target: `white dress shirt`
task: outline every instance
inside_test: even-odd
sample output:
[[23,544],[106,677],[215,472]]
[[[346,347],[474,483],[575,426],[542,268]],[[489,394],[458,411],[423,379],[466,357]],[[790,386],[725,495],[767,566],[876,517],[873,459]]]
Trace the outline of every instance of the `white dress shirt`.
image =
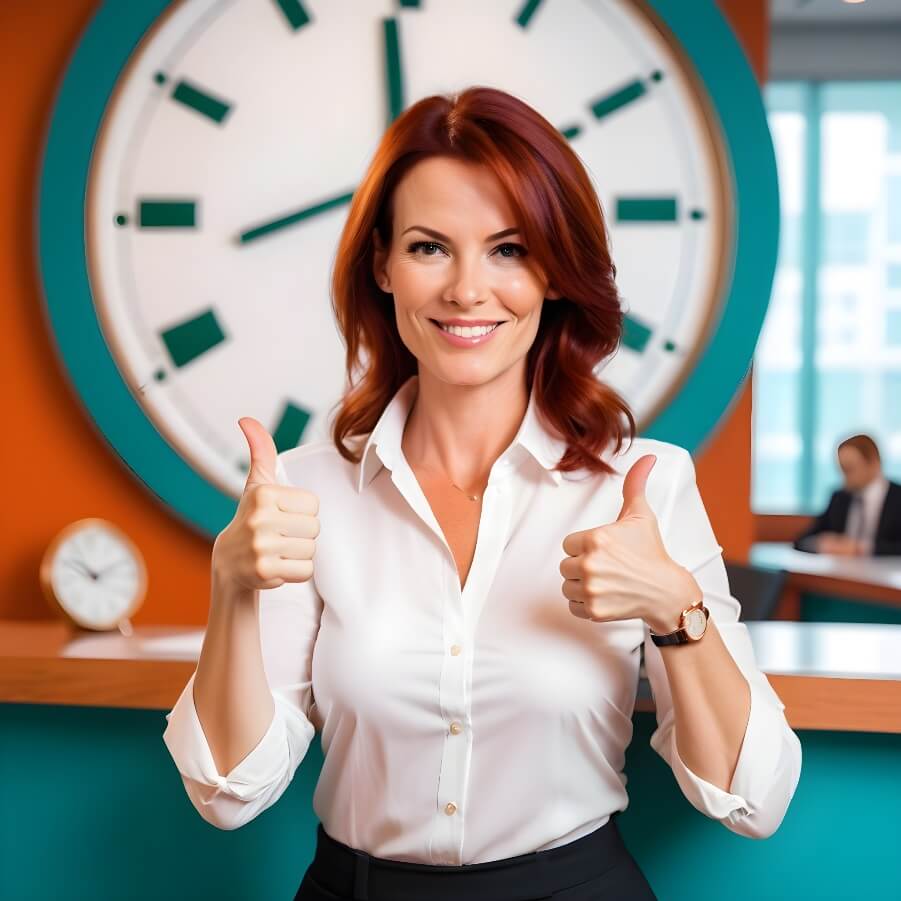
[[[608,478],[584,471],[562,474],[551,470],[566,447],[537,421],[533,395],[516,437],[493,465],[484,495],[474,559],[462,592],[452,552],[402,450],[401,435],[419,383],[415,375],[399,389],[366,442],[361,465],[346,461],[326,438],[278,454],[278,482],[304,487],[319,496],[319,527],[312,580],[260,592],[260,627],[265,669],[276,707],[271,725],[257,746],[227,774],[217,772],[193,703],[193,674],[170,714],[164,737],[191,801],[203,818],[221,829],[237,829],[279,800],[319,730],[325,758],[311,804],[328,835],[374,856],[435,865],[459,865],[500,859],[566,844],[596,829],[629,804],[622,764],[631,739],[642,645],[658,723],[649,741],[671,768],[684,796],[700,811],[741,836],[766,837],[778,828],[799,780],[802,746],[783,715],[784,705],[756,664],[750,637],[729,587],[721,553],[697,488],[692,457],[677,444],[639,437],[609,458],[618,473]],[[726,644],[751,687],[751,712],[729,792],[692,773],[677,754],[672,701],[664,664],[643,619],[595,623],[570,614],[559,569],[565,535],[614,521],[621,507],[623,476],[637,459],[648,452],[658,455],[646,492],[669,554],[694,575]]]
[[871,480],[863,489],[858,492],[863,504],[862,509],[859,504],[855,502],[853,496],[845,526],[845,534],[858,537],[864,543],[865,553],[872,554],[879,520],[889,485],[889,481],[883,474]]

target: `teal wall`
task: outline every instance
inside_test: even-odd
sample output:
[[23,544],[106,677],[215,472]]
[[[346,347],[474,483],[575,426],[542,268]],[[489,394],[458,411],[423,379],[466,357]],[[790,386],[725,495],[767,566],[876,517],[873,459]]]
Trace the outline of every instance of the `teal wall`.
[[[883,604],[871,603],[827,595],[803,592],[801,596],[801,611],[800,620],[806,622],[836,622],[901,624],[901,606],[893,607]],[[898,895],[901,900],[901,890]]]
[[[316,821],[310,803],[322,759],[318,735],[289,788],[276,805],[239,830],[224,832],[204,822],[190,804],[163,742],[164,712],[2,703],[0,707],[0,773],[4,787],[0,818],[0,897],[6,901],[42,901],[60,897],[69,901],[215,899],[219,901],[291,901],[313,853]],[[780,829],[768,840],[740,838],[698,812],[685,801],[668,767],[647,744],[654,725],[653,713],[637,713],[626,767],[631,804],[618,822],[629,847],[662,901],[819,899],[901,898],[898,851],[901,846],[901,735],[800,731],[804,757],[799,787]]]

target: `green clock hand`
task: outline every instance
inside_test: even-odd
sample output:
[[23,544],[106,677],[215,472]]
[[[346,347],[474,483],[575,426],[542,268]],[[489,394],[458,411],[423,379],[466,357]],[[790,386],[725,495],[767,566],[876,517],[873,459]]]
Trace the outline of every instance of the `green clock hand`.
[[336,195],[319,203],[303,208],[294,212],[269,221],[261,225],[239,232],[238,243],[245,244],[286,227],[290,226],[345,203],[351,201],[354,191]]
[[398,22],[396,18],[385,18],[383,22],[383,32],[385,51],[385,85],[388,96],[387,124],[389,125],[404,110],[404,88],[400,52],[400,41],[398,27]]
[[[388,96],[388,125],[404,110],[404,84],[400,53],[398,22],[396,18],[385,18],[383,22],[383,34],[385,50],[385,84]],[[354,193],[350,192],[333,197],[325,201],[302,209],[241,232],[238,239],[239,243],[245,244],[286,227],[290,226],[343,203],[349,202]]]

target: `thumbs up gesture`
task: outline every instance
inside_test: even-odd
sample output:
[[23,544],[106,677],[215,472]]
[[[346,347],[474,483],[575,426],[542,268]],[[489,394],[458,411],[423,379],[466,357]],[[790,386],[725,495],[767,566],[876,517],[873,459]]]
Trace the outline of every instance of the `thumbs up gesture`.
[[691,573],[672,559],[666,552],[655,515],[645,496],[646,481],[656,461],[655,455],[644,455],[631,467],[622,484],[623,505],[615,522],[570,534],[564,539],[563,549],[567,556],[559,567],[564,580],[562,590],[573,615],[596,622],[643,618],[656,633],[665,633],[679,628],[680,611],[702,597],[703,593]]
[[250,466],[243,492],[233,519],[217,537],[214,544],[212,560],[217,575],[241,587],[252,590],[278,587],[286,582],[303,582],[312,578],[315,541],[320,529],[318,517],[319,502],[317,496],[302,488],[279,484],[276,479],[277,449],[271,436],[258,421],[250,417],[244,417],[238,421],[248,443],[250,452]]

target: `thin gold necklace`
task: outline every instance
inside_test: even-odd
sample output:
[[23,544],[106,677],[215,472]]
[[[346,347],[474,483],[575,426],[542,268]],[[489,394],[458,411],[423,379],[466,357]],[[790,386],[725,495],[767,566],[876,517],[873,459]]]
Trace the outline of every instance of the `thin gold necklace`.
[[452,485],[460,491],[471,501],[479,501],[479,495],[475,494],[470,494],[463,489],[456,485],[455,483],[451,482]]
[[[450,482],[450,484],[466,496],[468,500],[475,502],[479,500],[480,496],[477,494],[471,494],[454,483],[446,476],[442,476]],[[420,464],[420,466],[421,469],[427,469]],[[427,471],[436,472],[433,470],[427,470]]]

